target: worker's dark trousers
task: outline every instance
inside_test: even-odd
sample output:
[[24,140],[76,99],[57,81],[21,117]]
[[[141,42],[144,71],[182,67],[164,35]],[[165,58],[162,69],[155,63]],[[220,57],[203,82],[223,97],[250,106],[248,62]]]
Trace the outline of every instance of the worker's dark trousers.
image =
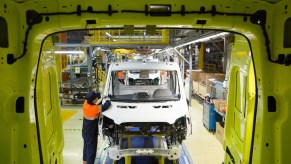
[[82,136],[84,140],[83,155],[83,161],[87,161],[87,164],[94,164],[94,163],[96,156],[98,136],[98,119],[94,120],[88,120],[84,118],[83,121]]

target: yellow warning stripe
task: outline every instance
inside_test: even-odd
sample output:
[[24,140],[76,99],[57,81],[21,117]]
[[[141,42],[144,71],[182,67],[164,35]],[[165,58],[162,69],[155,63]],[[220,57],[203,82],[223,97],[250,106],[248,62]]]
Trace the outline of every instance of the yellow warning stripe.
[[79,111],[76,110],[63,110],[61,111],[62,121],[63,123],[69,119]]

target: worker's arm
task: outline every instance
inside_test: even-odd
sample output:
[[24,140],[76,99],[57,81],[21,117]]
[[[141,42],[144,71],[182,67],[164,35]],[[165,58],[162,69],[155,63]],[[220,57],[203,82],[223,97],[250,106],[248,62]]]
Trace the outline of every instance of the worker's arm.
[[102,103],[103,97],[102,97],[97,100],[96,105],[101,105]]
[[103,112],[110,108],[111,104],[112,103],[108,100],[106,100],[104,104],[102,106],[102,112]]

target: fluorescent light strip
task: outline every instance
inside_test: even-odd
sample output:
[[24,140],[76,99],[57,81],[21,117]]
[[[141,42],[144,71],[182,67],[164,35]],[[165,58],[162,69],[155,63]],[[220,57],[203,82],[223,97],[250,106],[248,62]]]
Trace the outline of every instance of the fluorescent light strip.
[[106,35],[110,37],[111,37],[111,33],[110,35],[107,31],[106,34]]
[[181,47],[195,43],[208,41],[208,40],[216,38],[227,35],[228,34],[230,33],[227,32],[224,32],[220,33],[206,37],[191,41],[187,43],[180,45],[177,46],[172,48],[168,48],[168,49],[157,52],[159,53],[166,52],[164,51],[175,49],[177,51],[176,49]]
[[84,55],[84,51],[54,51],[55,54],[82,54],[83,53]]
[[99,50],[104,51],[111,51],[109,50],[100,48],[102,49]]
[[224,32],[220,33],[206,37],[195,40],[192,41],[178,46],[174,47],[175,48],[183,47],[184,46],[195,43],[207,41],[211,39],[217,38],[228,34],[228,32]]

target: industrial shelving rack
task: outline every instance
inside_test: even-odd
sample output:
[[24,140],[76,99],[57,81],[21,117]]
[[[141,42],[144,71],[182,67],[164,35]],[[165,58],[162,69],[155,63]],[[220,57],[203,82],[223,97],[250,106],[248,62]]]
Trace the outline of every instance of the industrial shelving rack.
[[90,90],[89,85],[88,69],[87,65],[72,65],[70,69],[63,72],[63,75],[67,73],[68,78],[66,79],[62,78],[63,80],[61,84],[60,91],[62,94],[61,99],[62,97],[62,105],[81,104],[85,101],[84,100],[86,93]]

